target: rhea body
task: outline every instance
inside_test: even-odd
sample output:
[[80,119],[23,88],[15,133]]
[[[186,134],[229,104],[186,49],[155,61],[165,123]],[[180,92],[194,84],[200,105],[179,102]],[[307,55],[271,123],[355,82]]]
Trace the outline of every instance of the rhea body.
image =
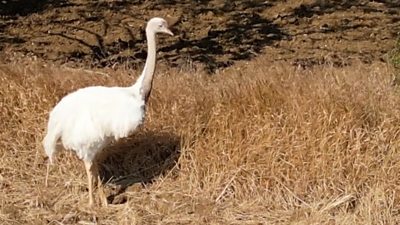
[[[98,171],[96,163],[96,157],[111,141],[126,137],[137,129],[138,126],[144,122],[145,114],[146,104],[151,91],[156,62],[156,33],[174,34],[168,28],[167,22],[161,18],[153,18],[147,22],[146,33],[148,53],[143,71],[137,80],[132,86],[126,87],[113,87],[95,86],[83,88],[69,94],[60,100],[50,113],[46,135],[43,141],[45,152],[49,158],[49,164],[53,163],[54,154],[56,151],[57,140],[61,140],[65,149],[70,149],[76,152],[77,156],[84,161],[88,179],[89,199],[89,205],[93,205],[93,183],[98,177]],[[48,175],[49,167],[48,165],[46,177],[46,186]]]

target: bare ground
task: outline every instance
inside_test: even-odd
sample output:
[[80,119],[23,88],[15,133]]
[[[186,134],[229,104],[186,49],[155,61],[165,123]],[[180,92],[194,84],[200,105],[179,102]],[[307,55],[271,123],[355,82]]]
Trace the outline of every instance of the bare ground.
[[297,65],[308,66],[329,62],[337,65],[350,64],[354,58],[369,63],[376,60],[385,60],[385,56],[394,46],[400,30],[400,2],[387,0],[374,1],[358,0],[311,0],[265,1],[255,0],[229,1],[213,0],[191,1],[187,0],[175,1],[146,1],[142,0],[128,1],[89,1],[75,0],[45,1],[35,2],[24,0],[7,0],[0,10],[0,49],[7,54],[3,57],[11,61],[16,53],[37,57],[44,60],[65,63],[82,67],[98,67],[124,65],[136,65],[145,59],[145,42],[143,32],[145,21],[154,16],[169,17],[177,36],[163,40],[159,51],[161,60],[171,66],[187,69],[199,66],[212,73],[218,69],[227,67],[238,61],[249,60],[263,53],[270,55],[266,60],[273,62],[283,60]]

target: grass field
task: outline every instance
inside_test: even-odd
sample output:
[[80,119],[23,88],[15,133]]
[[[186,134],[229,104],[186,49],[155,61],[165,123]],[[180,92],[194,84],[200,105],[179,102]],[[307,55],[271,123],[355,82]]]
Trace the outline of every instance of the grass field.
[[384,64],[365,65],[360,63],[344,68],[322,66],[304,70],[281,64],[265,65],[263,56],[253,61],[234,66],[216,75],[210,76],[197,72],[184,72],[162,69],[157,72],[145,124],[140,131],[126,140],[111,146],[102,166],[102,177],[112,183],[105,188],[110,201],[109,207],[101,207],[98,199],[95,207],[89,209],[86,179],[83,163],[70,152],[60,151],[50,173],[49,187],[45,187],[46,160],[41,146],[49,111],[62,96],[77,88],[95,84],[125,86],[132,83],[138,71],[102,69],[110,76],[30,61],[24,61],[0,66],[0,224],[241,224],[400,224],[400,95],[398,86],[392,85],[393,71]]

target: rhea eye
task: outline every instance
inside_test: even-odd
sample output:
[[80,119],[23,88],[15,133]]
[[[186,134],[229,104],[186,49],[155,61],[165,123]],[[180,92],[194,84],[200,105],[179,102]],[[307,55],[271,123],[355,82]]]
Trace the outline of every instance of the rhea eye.
[[159,28],[162,28],[164,26],[161,24],[160,23]]

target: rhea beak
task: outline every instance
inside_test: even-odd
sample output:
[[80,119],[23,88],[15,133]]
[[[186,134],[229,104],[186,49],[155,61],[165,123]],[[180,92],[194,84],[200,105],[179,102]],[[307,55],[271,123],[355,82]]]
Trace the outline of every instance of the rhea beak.
[[174,35],[172,31],[171,31],[167,28],[165,28],[164,32],[172,36]]

